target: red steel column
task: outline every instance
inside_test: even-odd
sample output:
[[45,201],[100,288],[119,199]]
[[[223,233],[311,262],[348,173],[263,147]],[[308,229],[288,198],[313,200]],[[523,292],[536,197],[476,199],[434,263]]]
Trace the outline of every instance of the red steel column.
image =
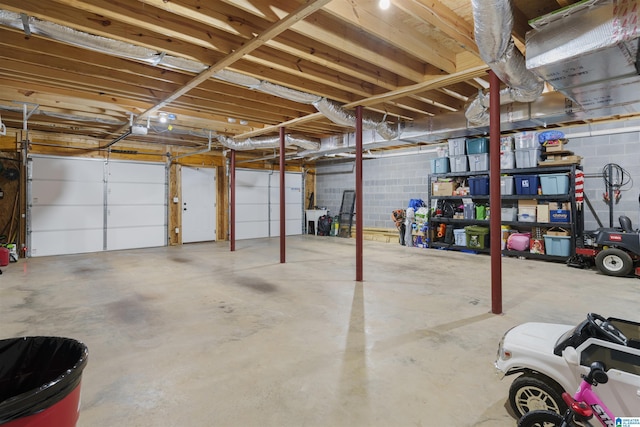
[[230,172],[229,170],[230,178],[230,200],[229,204],[230,210],[230,250],[235,252],[235,211],[236,207],[235,198],[235,171],[236,151],[231,149]]
[[490,71],[490,145],[490,237],[491,275],[491,294],[492,306],[491,310],[493,314],[502,314],[502,290],[501,235],[501,214],[500,159],[500,81],[497,75],[492,71]]
[[280,172],[280,177],[279,181],[280,189],[280,263],[286,263],[286,224],[285,211],[286,207],[285,202],[285,133],[285,127],[279,127],[280,147],[279,166]]
[[363,110],[363,106],[356,106],[356,170],[355,201],[356,225],[356,281],[360,282],[363,281],[363,177],[362,166],[363,160],[362,156],[363,144],[362,127]]

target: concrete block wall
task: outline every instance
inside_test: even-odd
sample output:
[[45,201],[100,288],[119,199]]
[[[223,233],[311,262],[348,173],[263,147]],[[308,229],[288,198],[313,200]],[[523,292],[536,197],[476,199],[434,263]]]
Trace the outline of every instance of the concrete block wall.
[[[562,129],[567,135],[585,133],[596,133],[597,135],[569,139],[569,143],[566,148],[583,157],[582,165],[585,176],[585,192],[598,216],[605,227],[609,227],[609,207],[603,200],[603,195],[607,190],[602,174],[604,166],[610,163],[617,164],[626,170],[633,181],[632,185],[625,186],[622,190],[620,201],[613,208],[614,227],[618,225],[618,216],[627,215],[632,221],[634,228],[639,228],[640,204],[638,200],[640,193],[640,133],[636,131],[619,133],[621,130],[637,128],[640,124],[640,120],[628,120],[594,125],[587,125]],[[594,216],[585,204],[585,231],[599,227]],[[608,129],[612,134],[607,134]]]
[[[627,170],[634,182],[632,187],[623,189],[619,203],[614,205],[614,225],[618,225],[618,215],[626,215],[630,217],[635,228],[640,228],[640,206],[638,199],[640,192],[640,132],[633,128],[640,128],[640,120],[622,120],[608,123],[560,128],[567,135],[596,134],[592,136],[571,137],[566,149],[570,150],[583,157],[582,163],[585,175],[585,192],[604,226],[609,226],[609,209],[607,204],[603,202],[602,195],[606,190],[601,174],[604,166],[609,163],[617,164]],[[426,203],[428,188],[428,176],[430,172],[430,160],[436,157],[435,153],[430,153],[365,160],[363,164],[364,198],[364,227],[394,228],[390,219],[391,211],[400,208],[406,208],[411,198],[422,198]],[[353,161],[336,163],[322,162],[318,164],[316,184],[316,205],[329,208],[331,215],[338,215],[343,189],[355,189],[355,165]],[[585,230],[598,228],[596,220],[585,204]],[[624,128],[632,130],[628,132]]]

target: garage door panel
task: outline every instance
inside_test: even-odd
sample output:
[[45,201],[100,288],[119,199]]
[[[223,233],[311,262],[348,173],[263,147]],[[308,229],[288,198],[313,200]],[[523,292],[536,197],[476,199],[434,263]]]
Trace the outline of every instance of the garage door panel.
[[107,231],[108,250],[115,250],[152,247],[157,247],[166,245],[165,237],[166,233],[164,226],[137,226],[133,227],[114,228]]
[[268,203],[269,199],[269,193],[267,188],[257,187],[258,188],[244,187],[238,187],[236,193],[236,205],[250,204],[261,203]]
[[[285,221],[285,229],[286,235],[297,235],[302,234],[302,223],[298,220],[292,219]],[[271,236],[278,237],[280,236],[280,220],[275,220],[271,222]]]
[[252,238],[260,238],[269,237],[269,225],[268,221],[256,221],[250,222],[240,223],[236,225],[236,239],[240,240]]
[[36,185],[32,186],[32,205],[98,205],[102,206],[104,202],[104,184],[101,182],[90,182],[68,181],[62,183],[61,181],[41,181]]
[[44,256],[81,253],[98,252],[103,250],[103,231],[102,228],[98,230],[75,230],[53,231],[43,231],[32,235],[30,252],[32,256]]
[[137,205],[154,204],[163,203],[165,196],[165,185],[156,183],[135,183],[135,186],[130,183],[109,183],[108,189],[107,200],[109,205]]
[[61,181],[103,182],[104,178],[104,160],[77,159],[42,157],[35,157],[31,160],[33,161],[31,177],[32,180]]
[[[302,220],[303,216],[301,211],[300,204],[290,204],[286,203],[285,206],[285,214],[286,220]],[[271,204],[271,218],[279,220],[280,212],[279,208],[279,204]]]
[[165,222],[165,218],[164,207],[152,206],[109,206],[107,217],[107,229],[120,227],[147,226],[164,226]]
[[150,164],[131,162],[110,162],[108,165],[108,179],[109,183],[146,183],[155,184],[166,181],[166,173],[163,165],[157,164]]
[[31,226],[32,232],[59,230],[64,230],[68,231],[72,230],[103,229],[103,206],[33,206],[31,210]]
[[268,190],[269,184],[269,173],[267,173],[260,171],[236,170],[236,186],[251,187],[262,187]]
[[245,204],[247,205],[237,206],[236,213],[236,223],[246,222],[253,221],[268,221],[269,215],[269,209],[267,205],[253,204]]

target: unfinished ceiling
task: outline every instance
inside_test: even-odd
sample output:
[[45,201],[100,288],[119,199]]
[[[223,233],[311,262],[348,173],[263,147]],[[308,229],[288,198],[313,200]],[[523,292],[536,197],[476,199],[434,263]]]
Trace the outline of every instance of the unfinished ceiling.
[[[0,115],[6,127],[22,129],[25,110],[29,115],[28,130],[91,137],[105,147],[127,133],[132,122],[150,130],[147,135],[127,135],[127,140],[154,144],[205,147],[209,135],[217,147],[228,137],[236,141],[277,136],[280,125],[293,139],[292,149],[309,148],[295,141],[309,141],[353,131],[352,127],[329,120],[320,110],[336,108],[347,115],[357,105],[365,106],[365,115],[393,129],[400,124],[464,110],[471,99],[488,86],[487,69],[475,44],[471,0],[392,0],[390,9],[380,10],[377,0],[319,0],[306,2],[275,0],[0,0]],[[521,50],[529,20],[577,2],[573,0],[514,0],[514,37]]]

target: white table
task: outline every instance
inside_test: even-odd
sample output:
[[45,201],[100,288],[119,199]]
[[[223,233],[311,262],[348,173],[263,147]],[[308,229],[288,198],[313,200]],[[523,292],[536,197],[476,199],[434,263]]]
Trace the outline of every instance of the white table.
[[322,216],[327,214],[328,210],[326,209],[309,209],[305,211],[306,217],[307,233],[308,235],[308,225],[310,221],[313,221],[314,227],[314,234],[316,234],[317,236],[318,226],[317,228],[318,223],[318,219]]

